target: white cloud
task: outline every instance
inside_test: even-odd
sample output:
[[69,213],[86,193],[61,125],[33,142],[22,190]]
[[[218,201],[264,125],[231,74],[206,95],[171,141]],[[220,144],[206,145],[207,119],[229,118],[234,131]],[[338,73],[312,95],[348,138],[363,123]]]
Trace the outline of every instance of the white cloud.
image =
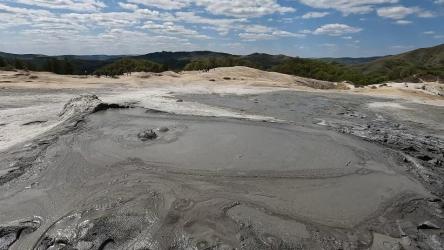
[[51,12],[44,10],[31,9],[23,8],[13,7],[0,3],[0,11],[13,14],[22,15],[29,15],[27,16],[36,15],[51,15]]
[[260,25],[246,25],[248,26],[244,26],[243,29],[245,32],[252,33],[264,33],[271,32],[273,29],[271,27]]
[[426,31],[422,33],[428,35],[433,35],[437,33],[434,31]]
[[246,18],[259,17],[271,14],[278,13],[286,13],[293,12],[296,10],[294,8],[282,6],[276,2],[278,0],[247,0],[249,1],[241,0],[216,0],[218,1],[210,0],[193,0],[196,5],[203,6],[209,12],[216,15],[222,15],[235,17],[242,18]]
[[155,23],[151,21],[147,21],[142,27],[143,29],[147,29],[153,32],[161,34],[172,35],[184,36],[185,37],[197,39],[208,39],[211,38],[198,32],[194,30],[186,28],[182,25],[178,25],[172,22],[165,22],[161,24]]
[[[244,41],[272,40],[295,38],[303,38],[309,34],[337,36],[342,42],[336,46],[358,46],[353,34],[363,30],[356,23],[352,26],[339,23],[326,24],[315,29],[296,31],[301,19],[322,18],[337,10],[344,14],[361,13],[378,10],[378,14],[397,24],[408,24],[415,17],[432,17],[435,13],[416,7],[392,6],[402,0],[275,0],[111,0],[0,0],[0,49],[9,48],[33,48],[35,52],[56,51],[75,53],[77,49],[83,53],[95,51],[115,53],[136,53],[151,50],[175,49],[180,43],[180,49],[193,48],[202,49],[207,47],[215,49],[236,43],[246,46],[246,50],[254,50],[255,45]],[[300,14],[287,14],[297,11],[293,8],[284,5],[292,1],[299,1],[319,9],[314,11]],[[431,38],[442,39],[442,33],[425,33]],[[103,44],[110,44],[112,48],[104,48]],[[295,25],[286,24],[295,22]]]
[[421,8],[417,7],[394,6],[393,6],[389,7],[385,7],[377,9],[377,14],[382,17],[393,19],[403,19],[408,16],[414,14],[415,14],[419,17],[426,18],[433,17],[435,16],[432,12],[423,10]]
[[301,17],[304,19],[321,18],[326,16],[330,14],[327,12],[309,12],[305,14]]
[[398,51],[407,50],[413,49],[415,47],[411,45],[392,45],[394,46],[390,46],[390,49]]
[[357,33],[363,30],[360,28],[349,26],[344,24],[340,24],[336,23],[337,24],[327,24],[320,27],[313,31],[313,34],[318,35],[340,36],[347,34],[353,33]]
[[364,14],[374,11],[375,6],[383,4],[389,4],[398,3],[400,0],[300,0],[298,1],[313,8],[326,9],[334,9],[339,11],[345,15],[354,14]]
[[221,15],[242,18],[254,18],[276,13],[284,13],[295,12],[294,8],[282,6],[276,2],[278,0],[251,0],[247,1],[241,0],[169,0],[126,0],[129,2],[143,5],[160,9],[171,10],[178,10],[194,5],[202,7],[212,14],[217,15]]
[[377,10],[377,14],[382,17],[394,19],[402,19],[409,15],[413,14],[419,11],[419,8],[415,7],[410,7],[412,8],[401,6],[394,6],[390,7],[387,7],[381,8]]
[[323,43],[325,44],[321,44],[320,46],[325,47],[332,49],[337,47],[337,45],[332,43]]
[[289,24],[294,22],[299,18],[295,17],[283,17],[285,18],[280,18],[276,20],[276,22]]
[[16,0],[15,2],[27,5],[37,6],[45,8],[56,9],[64,9],[82,12],[96,12],[107,6],[104,2],[96,0]]
[[260,25],[243,25],[239,27],[244,31],[238,35],[243,40],[247,41],[268,40],[272,40],[281,38],[286,37],[296,37],[301,38],[306,36],[303,34],[290,32],[276,29],[276,28]]
[[430,11],[423,10],[417,13],[418,17],[425,18],[431,18],[436,17],[436,14]]
[[240,18],[212,18],[202,17],[197,15],[193,12],[176,12],[175,17],[177,20],[182,21],[188,23],[204,25],[209,25],[209,28],[213,29],[217,31],[222,35],[226,35],[231,29],[236,29],[239,24],[247,21],[246,19]]
[[[45,30],[29,32],[18,35],[14,41],[17,47],[22,51],[34,51],[38,48],[39,53],[52,54],[93,54],[97,53],[114,54],[139,54],[164,50],[173,50],[177,49],[177,44],[181,44],[181,49],[187,50],[194,50],[198,48],[191,44],[189,40],[170,36],[148,34],[144,32],[131,31],[123,29],[114,29],[99,34],[89,35],[84,34],[66,33],[61,32],[57,33],[45,32]],[[105,44],[111,44],[114,46],[102,46]],[[53,39],[47,39],[48,36],[52,36]],[[154,45],[156,46],[147,46],[147,44]]]
[[434,31],[429,30],[431,31],[426,31],[422,33],[429,36],[430,36],[436,39],[444,39],[444,35],[440,34],[436,34],[438,33]]
[[242,40],[247,41],[267,40],[273,40],[286,37],[296,37],[300,38],[305,36],[300,34],[285,31],[281,31],[277,30],[270,33],[240,33],[239,36]]
[[120,2],[118,3],[121,8],[129,10],[133,10],[133,11],[138,9],[138,6],[134,4]]
[[267,40],[272,40],[276,38],[274,36],[270,34],[260,33],[240,33],[239,36],[242,40],[247,41]]
[[128,0],[129,3],[134,3],[156,8],[170,10],[181,9],[190,5],[191,1],[189,0]]
[[402,25],[407,25],[412,23],[412,21],[406,20],[397,20],[396,19],[395,24]]

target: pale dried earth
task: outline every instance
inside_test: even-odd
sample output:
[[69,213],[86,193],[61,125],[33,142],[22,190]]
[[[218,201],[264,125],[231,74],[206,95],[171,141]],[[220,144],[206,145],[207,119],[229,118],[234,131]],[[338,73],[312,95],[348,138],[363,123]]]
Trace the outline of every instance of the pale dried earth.
[[357,89],[348,84],[324,82],[241,67],[233,67],[200,72],[150,74],[137,72],[117,79],[59,75],[31,72],[0,72],[0,249],[444,249],[444,170],[444,110],[443,85],[436,83],[391,83]]

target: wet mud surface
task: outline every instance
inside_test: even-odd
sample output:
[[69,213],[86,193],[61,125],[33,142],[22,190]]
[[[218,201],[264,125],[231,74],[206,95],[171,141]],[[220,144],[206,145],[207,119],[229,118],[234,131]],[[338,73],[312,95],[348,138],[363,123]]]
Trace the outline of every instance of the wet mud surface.
[[190,95],[180,97],[185,102],[194,101],[247,113],[275,117],[284,121],[277,123],[224,118],[177,115],[121,105],[107,105],[92,97],[77,99],[65,106],[62,123],[32,141],[0,153],[0,249],[383,249],[443,249],[443,229],[444,224],[442,183],[443,137],[441,123],[444,119],[442,108],[400,103],[406,107],[395,111],[383,105],[388,99],[364,98],[294,92],[276,92],[251,96]]

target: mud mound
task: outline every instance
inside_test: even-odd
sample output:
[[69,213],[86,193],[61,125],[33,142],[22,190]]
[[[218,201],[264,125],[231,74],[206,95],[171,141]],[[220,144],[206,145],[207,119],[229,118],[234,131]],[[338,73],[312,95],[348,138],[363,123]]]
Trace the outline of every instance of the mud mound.
[[81,96],[73,98],[67,102],[63,108],[63,109],[59,115],[60,117],[65,119],[71,117],[76,116],[87,113],[93,113],[99,106],[105,104],[95,95],[81,95]]
[[222,81],[226,82],[243,81],[250,81],[254,85],[277,86],[287,87],[296,86],[303,86],[316,89],[349,89],[345,84],[318,80],[295,76],[273,72],[269,72],[242,66],[237,66],[235,67],[226,67],[216,68],[206,72],[194,71],[196,72],[184,72],[183,75],[195,75],[209,80],[210,81]]
[[66,103],[59,115],[62,119],[66,119],[76,117],[82,116],[100,111],[105,110],[112,108],[128,108],[130,105],[122,104],[124,105],[118,104],[110,104],[102,102],[96,95],[81,95],[81,96],[73,98]]

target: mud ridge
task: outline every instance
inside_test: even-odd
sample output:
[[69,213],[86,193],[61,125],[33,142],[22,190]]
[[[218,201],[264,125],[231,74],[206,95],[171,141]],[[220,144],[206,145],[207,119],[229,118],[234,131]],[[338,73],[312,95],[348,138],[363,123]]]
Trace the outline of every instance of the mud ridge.
[[[110,104],[104,103],[95,95],[81,95],[81,96],[73,98],[66,103],[63,109],[59,114],[61,123],[46,133],[31,141],[16,146],[7,152],[0,153],[0,157],[4,159],[0,166],[8,166],[8,171],[0,176],[0,186],[5,184],[19,177],[25,173],[28,168],[32,167],[38,158],[43,156],[47,148],[57,140],[59,136],[69,133],[76,129],[86,116],[93,113],[110,109],[116,109],[129,108],[133,106],[122,104]],[[32,123],[23,125],[30,125],[34,123],[33,121]]]

